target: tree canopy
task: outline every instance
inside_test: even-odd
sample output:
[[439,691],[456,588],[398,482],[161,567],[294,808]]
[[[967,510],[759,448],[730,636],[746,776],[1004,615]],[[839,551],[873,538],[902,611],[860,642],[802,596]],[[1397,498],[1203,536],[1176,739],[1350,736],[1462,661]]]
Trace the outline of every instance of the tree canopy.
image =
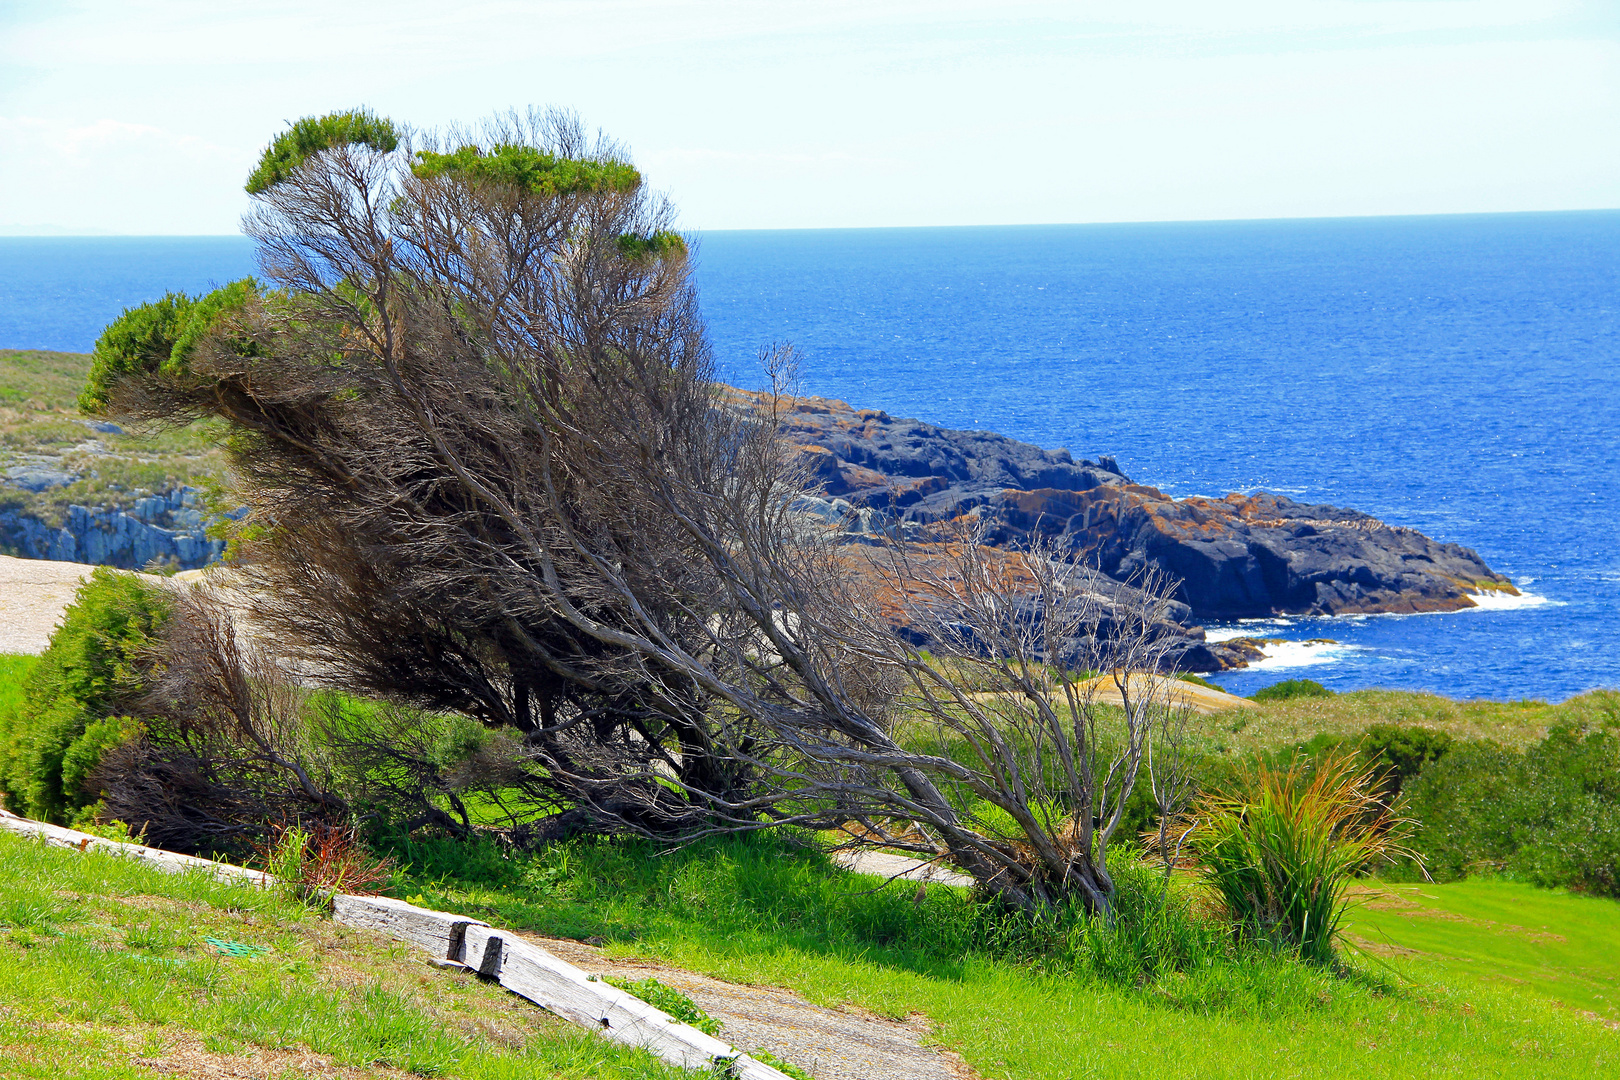
[[[860,836],[954,862],[1015,905],[1031,909],[1072,894],[1103,910],[1112,894],[1106,851],[1167,700],[1152,681],[1122,680],[1123,733],[1103,738],[1096,696],[1079,672],[1152,670],[1163,660],[1163,588],[1105,593],[1046,549],[988,556],[968,520],[925,561],[898,542],[861,556],[798,508],[812,488],[799,453],[777,437],[789,351],[764,354],[777,390],[743,413],[718,382],[684,240],[667,201],[649,191],[623,150],[557,112],[498,118],[475,130],[416,136],[362,110],[301,121],[273,142],[248,183],[261,275],[196,299],[177,295],[126,313],[103,334],[85,405],[133,423],[175,424],[217,417],[254,530],[241,549],[258,632],[311,678],[429,710],[452,710],[521,737],[479,767],[505,771],[532,806],[549,806],[593,827],[687,837],[718,830],[858,823]],[[933,654],[892,632],[875,579],[923,606]],[[380,775],[403,750],[380,744],[368,750]]]

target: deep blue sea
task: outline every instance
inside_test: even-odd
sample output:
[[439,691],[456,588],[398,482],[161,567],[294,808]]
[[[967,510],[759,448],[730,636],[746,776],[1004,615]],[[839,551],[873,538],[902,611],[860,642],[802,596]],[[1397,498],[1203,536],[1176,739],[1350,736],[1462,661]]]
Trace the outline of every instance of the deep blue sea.
[[[1284,619],[1211,627],[1215,634],[1334,640],[1338,645],[1280,647],[1263,665],[1217,679],[1240,694],[1285,677],[1310,677],[1338,690],[1374,686],[1432,689],[1456,697],[1561,699],[1594,687],[1620,687],[1620,549],[1614,505],[1620,474],[1620,211],[1569,213],[1213,223],[707,233],[698,247],[703,301],[724,373],[737,384],[757,385],[759,346],[789,340],[802,350],[804,390],[949,426],[989,429],[1086,457],[1111,452],[1134,478],[1179,496],[1263,489],[1362,510],[1474,548],[1527,592],[1511,606],[1444,615]],[[251,250],[243,239],[0,239],[0,346],[88,350],[102,325],[123,308],[177,288],[193,292],[253,271]]]

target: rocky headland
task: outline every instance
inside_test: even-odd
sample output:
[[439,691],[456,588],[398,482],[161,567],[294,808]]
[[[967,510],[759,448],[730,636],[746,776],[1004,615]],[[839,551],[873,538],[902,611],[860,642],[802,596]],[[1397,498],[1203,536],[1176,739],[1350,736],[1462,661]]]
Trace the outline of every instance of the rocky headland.
[[[1517,591],[1472,551],[1349,509],[1300,503],[1267,493],[1178,500],[1128,477],[1112,457],[1082,460],[989,432],[951,430],[830,399],[807,397],[792,401],[783,432],[801,451],[820,492],[802,505],[859,544],[898,531],[924,539],[930,527],[970,516],[981,520],[991,543],[1014,551],[1037,529],[1054,540],[1063,552],[1095,569],[1098,589],[1114,593],[1141,567],[1154,564],[1182,581],[1170,632],[1182,641],[1181,666],[1202,672],[1240,666],[1263,656],[1261,642],[1243,639],[1209,642],[1200,626],[1205,621],[1278,615],[1453,611],[1475,606],[1474,596],[1486,590]],[[28,407],[0,407],[0,428],[12,448],[0,454],[0,552],[36,559],[141,568],[193,569],[218,560],[225,544],[207,535],[210,516],[197,485],[222,471],[223,460],[180,432],[161,445],[127,436],[116,425],[72,416],[71,399],[83,382],[86,356],[5,352],[4,359]],[[746,410],[761,406],[759,394],[728,390],[733,405]]]
[[[1269,493],[1178,499],[1128,477],[1112,457],[1076,461],[1067,450],[1051,451],[989,432],[952,430],[831,399],[796,398],[785,418],[784,435],[800,447],[822,493],[808,507],[856,537],[974,516],[984,521],[990,542],[1016,548],[1036,529],[1052,537],[1062,550],[1118,582],[1151,563],[1181,580],[1186,668],[1207,671],[1242,665],[1262,655],[1254,641],[1206,642],[1198,622],[1290,614],[1319,615],[1456,611],[1477,606],[1473,596],[1489,590],[1517,594],[1510,580],[1492,570],[1474,551],[1353,510],[1301,503]],[[744,410],[760,407],[762,396],[739,391],[735,401]]]

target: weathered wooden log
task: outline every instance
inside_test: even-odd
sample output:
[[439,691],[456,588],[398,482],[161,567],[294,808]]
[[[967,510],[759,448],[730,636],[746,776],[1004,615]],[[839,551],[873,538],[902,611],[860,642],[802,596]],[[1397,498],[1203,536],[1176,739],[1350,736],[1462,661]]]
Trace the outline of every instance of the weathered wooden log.
[[50,824],[26,819],[0,808],[0,829],[22,835],[38,837],[53,845],[81,850],[97,850],[134,858],[170,872],[200,871],[222,881],[264,887],[274,883],[264,872],[131,843],[115,841]]
[[463,936],[469,924],[485,925],[478,920],[423,908],[392,898],[376,896],[357,896],[340,894],[333,898],[333,920],[344,925],[375,930],[392,937],[412,943],[428,951],[434,959],[461,961]]
[[468,968],[498,981],[502,986],[583,1027],[590,1028],[611,1039],[651,1050],[663,1059],[690,1068],[704,1068],[718,1062],[729,1065],[731,1074],[743,1080],[787,1080],[785,1074],[736,1050],[728,1044],[673,1018],[629,993],[579,969],[537,945],[482,924],[474,923],[465,926],[460,959]]

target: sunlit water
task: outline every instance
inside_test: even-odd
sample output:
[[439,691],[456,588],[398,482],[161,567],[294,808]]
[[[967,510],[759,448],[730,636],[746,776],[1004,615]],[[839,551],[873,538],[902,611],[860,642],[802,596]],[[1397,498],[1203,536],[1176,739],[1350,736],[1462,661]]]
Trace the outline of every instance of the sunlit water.
[[[735,383],[758,384],[757,348],[784,339],[803,350],[805,390],[954,427],[989,429],[1084,456],[1113,452],[1132,476],[1177,496],[1263,489],[1358,509],[1474,548],[1527,594],[1461,614],[1263,620],[1210,627],[1213,635],[1283,638],[1264,664],[1217,680],[1241,694],[1282,678],[1310,677],[1336,689],[1382,686],[1432,689],[1455,696],[1562,698],[1593,687],[1620,685],[1620,558],[1610,505],[1620,485],[1620,212],[1317,221],[897,230],[711,233],[698,248],[704,303],[723,370]],[[251,251],[243,240],[0,240],[0,346],[88,350],[102,324],[122,308],[175,288],[193,291],[252,271]]]

